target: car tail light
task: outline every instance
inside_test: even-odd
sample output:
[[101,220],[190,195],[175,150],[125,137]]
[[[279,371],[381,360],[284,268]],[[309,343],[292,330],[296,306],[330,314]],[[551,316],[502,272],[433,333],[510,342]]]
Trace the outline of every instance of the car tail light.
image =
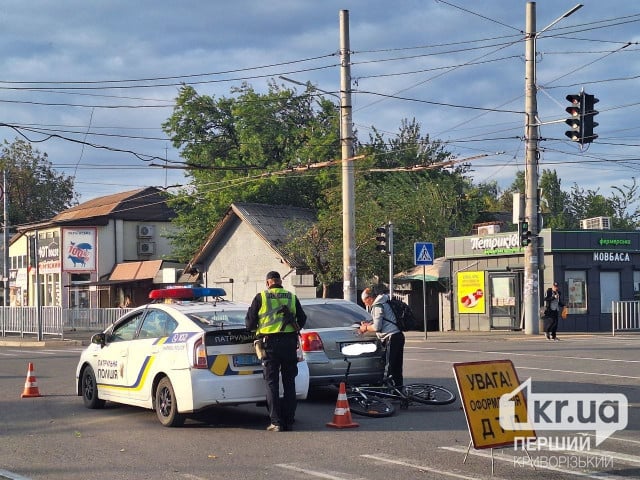
[[194,368],[200,369],[204,369],[208,368],[206,346],[204,342],[204,337],[201,337],[195,342],[194,347],[194,358],[193,360]]
[[324,347],[321,339],[319,335],[315,332],[304,332],[300,334],[300,344],[303,352],[324,351]]

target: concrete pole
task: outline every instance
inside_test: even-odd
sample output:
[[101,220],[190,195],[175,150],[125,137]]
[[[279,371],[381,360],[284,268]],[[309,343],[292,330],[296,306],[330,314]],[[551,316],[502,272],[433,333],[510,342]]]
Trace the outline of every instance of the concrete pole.
[[530,245],[524,248],[524,284],[523,288],[524,306],[524,325],[526,334],[539,334],[539,280],[538,235],[539,231],[538,224],[538,136],[536,73],[536,5],[534,1],[526,3],[525,50],[525,137],[526,142],[525,159],[525,216],[532,234]]
[[339,15],[340,25],[340,50],[341,68],[340,91],[341,139],[342,180],[343,226],[343,298],[353,302],[357,302],[356,250],[355,245],[355,188],[353,158],[353,141],[352,118],[350,61],[349,18],[349,10],[341,10]]
[[2,188],[3,194],[3,218],[4,222],[3,229],[3,293],[4,297],[3,302],[4,306],[10,306],[10,283],[9,285],[10,268],[9,243],[8,239],[9,219],[8,212],[9,204],[7,176],[8,172],[5,168],[3,172],[3,184]]

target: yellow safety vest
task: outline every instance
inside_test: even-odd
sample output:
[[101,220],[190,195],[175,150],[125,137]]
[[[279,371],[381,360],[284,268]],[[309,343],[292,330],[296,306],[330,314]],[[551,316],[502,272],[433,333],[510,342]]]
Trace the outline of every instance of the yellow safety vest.
[[261,307],[258,313],[258,328],[256,333],[266,335],[276,333],[281,333],[296,332],[294,326],[289,323],[283,328],[284,313],[279,312],[282,306],[288,306],[294,317],[296,313],[296,298],[294,294],[281,287],[261,291]]

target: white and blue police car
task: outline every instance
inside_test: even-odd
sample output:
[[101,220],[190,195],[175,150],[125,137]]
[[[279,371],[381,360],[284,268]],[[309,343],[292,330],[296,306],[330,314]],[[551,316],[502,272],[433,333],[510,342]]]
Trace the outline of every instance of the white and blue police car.
[[[246,329],[244,319],[249,305],[222,299],[225,294],[222,288],[179,287],[150,291],[152,302],[128,312],[103,332],[94,335],[89,346],[81,354],[76,371],[76,390],[87,408],[94,409],[103,407],[107,401],[154,409],[162,426],[181,426],[187,414],[218,405],[260,404],[267,400],[261,364],[255,354],[253,343],[255,335]],[[309,369],[300,352],[296,381],[297,399],[306,399],[309,385]]]

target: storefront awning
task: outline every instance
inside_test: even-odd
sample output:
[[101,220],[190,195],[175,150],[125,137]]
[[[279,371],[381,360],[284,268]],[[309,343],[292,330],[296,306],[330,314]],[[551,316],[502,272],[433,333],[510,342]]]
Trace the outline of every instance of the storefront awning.
[[449,264],[444,257],[434,259],[434,265],[421,266],[423,265],[417,266],[394,275],[394,281],[405,281],[418,280],[428,282],[438,282],[440,279],[449,278],[450,275],[449,270]]
[[128,262],[117,264],[110,275],[108,280],[110,283],[121,282],[127,282],[141,280],[152,280],[155,278],[162,266],[162,260],[151,260],[147,261],[142,261]]

